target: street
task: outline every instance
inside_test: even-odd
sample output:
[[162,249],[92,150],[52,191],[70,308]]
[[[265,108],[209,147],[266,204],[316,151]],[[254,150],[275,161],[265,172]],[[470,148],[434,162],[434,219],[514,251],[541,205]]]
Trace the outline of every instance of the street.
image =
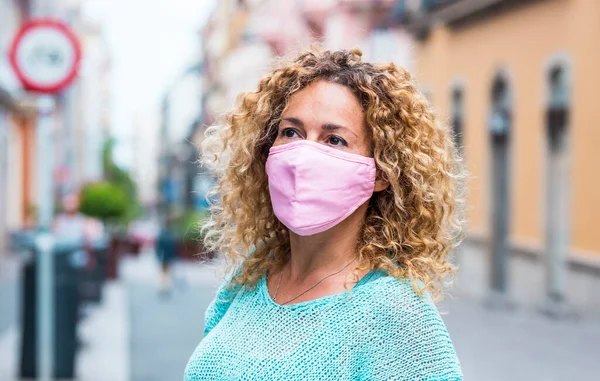
[[[187,360],[202,337],[204,312],[220,281],[218,277],[220,263],[200,264],[179,261],[173,268],[173,293],[167,296],[158,293],[159,265],[150,249],[136,257],[125,257],[121,264],[120,280],[106,285],[103,304],[91,309],[79,328],[84,345],[78,356],[77,371],[79,381],[154,381],[181,380]],[[506,381],[596,379],[600,371],[600,319],[592,300],[587,309],[577,305],[578,316],[561,320],[552,319],[540,313],[532,298],[542,293],[533,263],[513,258],[514,278],[523,287],[528,288],[527,295],[515,297],[517,307],[513,309],[491,309],[484,306],[485,285],[481,276],[483,262],[481,254],[469,247],[460,257],[464,263],[454,291],[439,307],[462,364],[465,380]],[[13,381],[18,357],[18,327],[17,323],[18,291],[18,277],[3,277],[1,292],[3,310],[0,316],[0,379]],[[586,293],[575,286],[597,287],[600,278],[587,278],[571,284],[570,292]],[[516,274],[529,274],[527,280]],[[575,273],[574,278],[583,276]]]
[[541,380],[545,381],[586,380],[596,380],[600,372],[600,325],[596,323],[577,321],[559,321],[551,320],[535,312],[524,310],[511,311],[489,310],[471,300],[458,298],[442,306],[448,312],[444,319],[462,364],[465,380],[478,380],[501,381],[509,380],[522,381]]
[[176,264],[174,270],[175,282],[173,294],[166,296],[158,293],[158,268],[153,256],[141,257],[136,263],[127,263],[125,271],[129,272],[126,283],[129,301],[131,349],[131,381],[148,381],[181,380],[189,357],[201,339],[204,326],[204,311],[211,300],[217,284],[212,274],[202,267],[191,264]]
[[0,333],[5,331],[18,319],[18,296],[20,292],[20,287],[18,275],[14,272],[18,265],[13,261],[5,260],[3,266],[0,266],[0,304],[1,308],[0,319]]
[[[439,306],[463,367],[465,380],[513,381],[550,380],[562,381],[574,378],[589,380],[595,379],[600,372],[600,322],[593,311],[588,310],[576,319],[554,320],[538,312],[530,299],[533,307],[521,305],[513,310],[489,309],[483,306],[480,296],[485,285],[474,272],[480,272],[481,258],[473,258],[460,276],[452,298],[448,298]],[[192,264],[183,264],[177,269],[181,277],[192,281],[189,288],[176,291],[171,299],[162,300],[157,296],[156,281],[149,277],[138,276],[128,281],[131,308],[132,366],[132,381],[151,380],[178,380],[189,356],[202,335],[204,310],[212,297],[218,283],[210,270],[198,268]],[[531,274],[534,270],[526,268],[519,258],[513,262],[520,275],[526,270]],[[142,272],[150,275],[151,257],[138,259],[146,270]],[[528,295],[540,294],[542,290],[536,283],[529,286]],[[591,286],[600,283],[600,279],[587,279]],[[478,254],[469,249],[465,255],[473,256]],[[158,269],[155,263],[153,273],[158,277]],[[527,300],[522,295],[515,300]],[[523,284],[527,281],[516,276]]]

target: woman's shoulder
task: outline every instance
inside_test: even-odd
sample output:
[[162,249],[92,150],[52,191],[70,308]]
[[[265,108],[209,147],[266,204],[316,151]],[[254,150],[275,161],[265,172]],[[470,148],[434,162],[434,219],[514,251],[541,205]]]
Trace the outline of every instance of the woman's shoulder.
[[367,343],[377,343],[377,345],[368,345],[364,350],[369,360],[368,371],[372,379],[395,379],[392,375],[419,375],[420,379],[435,380],[462,380],[460,364],[449,335],[436,306],[428,294],[420,295],[413,286],[414,282],[410,279],[399,279],[389,275],[382,275],[367,284],[363,313],[361,333],[372,336],[371,340],[363,340]]
[[414,308],[428,310],[433,307],[435,310],[435,306],[429,292],[418,293],[416,289],[423,284],[417,280],[406,278],[397,278],[384,272],[383,270],[377,270],[371,280],[365,284],[365,291],[371,304],[375,307],[394,310],[398,308],[410,312],[414,312]]
[[411,279],[402,278],[400,279],[382,272],[377,278],[370,281],[362,290],[363,295],[360,299],[363,305],[362,310],[365,314],[373,316],[371,321],[381,329],[387,327],[394,328],[401,326],[405,328],[404,332],[409,333],[416,329],[429,328],[445,332],[446,329],[439,312],[431,297],[428,293],[419,293],[415,287],[419,287],[420,283]]

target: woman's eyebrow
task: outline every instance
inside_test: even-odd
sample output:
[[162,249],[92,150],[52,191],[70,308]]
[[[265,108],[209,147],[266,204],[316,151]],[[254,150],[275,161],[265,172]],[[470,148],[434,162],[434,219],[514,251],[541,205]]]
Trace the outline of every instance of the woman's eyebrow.
[[286,117],[281,119],[283,120],[281,121],[287,121],[295,125],[295,126],[303,128],[304,127],[304,123],[299,119],[294,117]]
[[358,136],[354,131],[347,127],[340,125],[329,123],[322,125],[321,128],[326,131],[334,131],[342,129],[347,131],[353,134],[358,137]]
[[[358,134],[351,129],[347,127],[340,125],[332,123],[326,123],[321,126],[322,130],[330,132],[340,130],[340,129],[345,130],[349,132],[358,137]],[[286,117],[281,119],[283,120],[281,121],[286,121],[291,123],[297,127],[302,128],[304,128],[304,124],[299,118],[293,117]]]

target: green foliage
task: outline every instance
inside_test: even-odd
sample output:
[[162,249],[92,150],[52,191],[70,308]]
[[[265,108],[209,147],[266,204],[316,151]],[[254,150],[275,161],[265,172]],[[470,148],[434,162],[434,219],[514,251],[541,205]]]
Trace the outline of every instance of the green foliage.
[[123,190],[117,185],[107,182],[99,182],[86,185],[83,189],[81,195],[80,212],[88,216],[100,219],[105,222],[117,220],[123,217],[127,211],[127,197]]
[[137,196],[137,187],[134,181],[128,172],[116,165],[113,158],[113,152],[115,144],[114,138],[108,138],[104,146],[102,156],[104,171],[104,176],[107,181],[120,189],[126,200],[126,210],[120,215],[116,221],[118,224],[125,225],[139,217],[141,214],[141,208]]

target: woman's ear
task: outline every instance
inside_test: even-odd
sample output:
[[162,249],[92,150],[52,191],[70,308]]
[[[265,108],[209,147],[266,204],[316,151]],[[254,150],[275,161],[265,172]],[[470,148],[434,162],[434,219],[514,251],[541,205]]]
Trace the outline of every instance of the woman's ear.
[[374,192],[380,192],[387,189],[390,186],[389,181],[387,181],[380,171],[377,171],[376,179],[375,181]]
[[390,184],[389,183],[388,181],[380,179],[379,179],[375,181],[374,193],[375,192],[380,192],[388,188]]

